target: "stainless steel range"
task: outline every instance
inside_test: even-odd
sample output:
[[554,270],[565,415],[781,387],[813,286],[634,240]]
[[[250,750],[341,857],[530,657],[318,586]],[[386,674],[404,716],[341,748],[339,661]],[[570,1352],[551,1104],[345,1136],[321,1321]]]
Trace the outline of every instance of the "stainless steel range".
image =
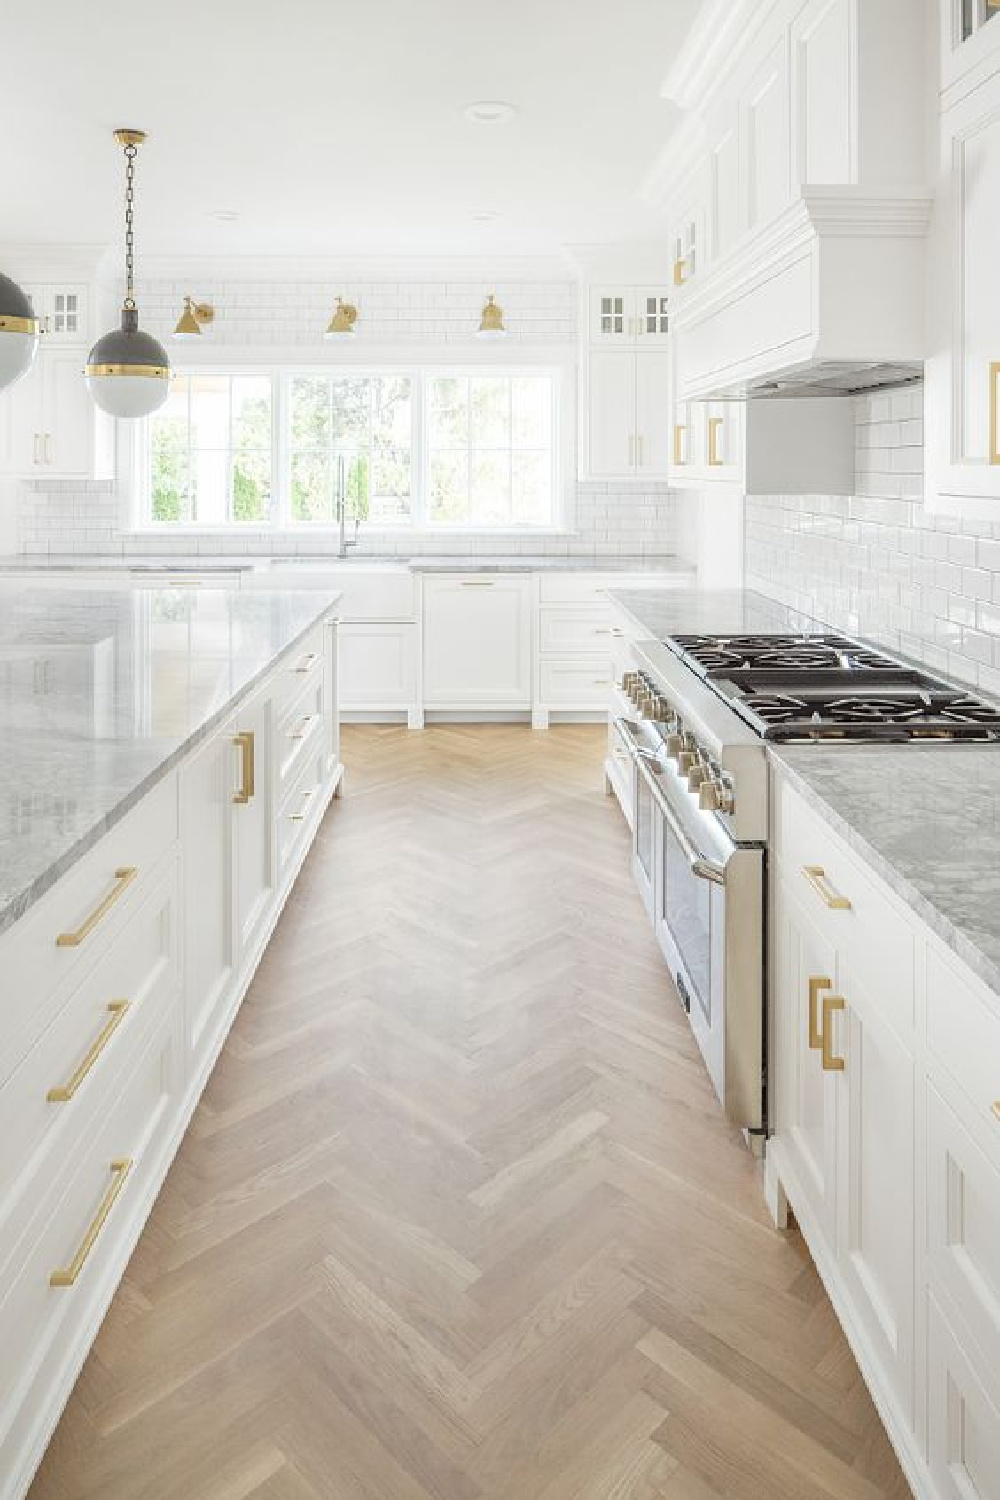
[[768,831],[768,742],[881,742],[1000,741],[1000,709],[873,647],[841,635],[819,634],[678,635],[661,642],[635,642],[614,688],[606,772],[632,826],[634,876],[726,1114],[758,1142],[767,1131],[765,965],[766,850]]

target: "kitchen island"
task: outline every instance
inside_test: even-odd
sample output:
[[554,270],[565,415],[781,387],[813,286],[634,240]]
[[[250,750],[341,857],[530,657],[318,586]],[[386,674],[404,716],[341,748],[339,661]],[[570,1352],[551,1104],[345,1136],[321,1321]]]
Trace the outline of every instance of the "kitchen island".
[[150,588],[35,590],[26,582],[0,584],[0,970],[5,1019],[0,1078],[0,1497],[22,1495],[65,1402],[321,820],[341,781],[336,680],[337,595],[329,591]]

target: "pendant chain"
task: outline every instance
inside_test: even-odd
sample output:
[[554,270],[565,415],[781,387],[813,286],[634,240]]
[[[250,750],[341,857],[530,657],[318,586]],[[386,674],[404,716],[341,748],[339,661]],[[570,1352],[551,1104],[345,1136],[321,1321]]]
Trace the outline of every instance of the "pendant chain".
[[130,309],[135,308],[134,287],[134,182],[137,148],[135,144],[130,143],[125,146],[126,168],[125,217],[126,232],[125,237],[126,291],[124,306]]

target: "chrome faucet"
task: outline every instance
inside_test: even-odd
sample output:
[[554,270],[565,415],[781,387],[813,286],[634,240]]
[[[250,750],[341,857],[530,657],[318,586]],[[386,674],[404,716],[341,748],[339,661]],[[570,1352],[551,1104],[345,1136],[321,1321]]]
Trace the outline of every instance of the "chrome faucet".
[[339,557],[346,558],[350,548],[358,545],[359,520],[356,513],[354,519],[354,538],[348,538],[346,527],[346,472],[344,456],[338,456],[337,499],[336,513],[339,526]]

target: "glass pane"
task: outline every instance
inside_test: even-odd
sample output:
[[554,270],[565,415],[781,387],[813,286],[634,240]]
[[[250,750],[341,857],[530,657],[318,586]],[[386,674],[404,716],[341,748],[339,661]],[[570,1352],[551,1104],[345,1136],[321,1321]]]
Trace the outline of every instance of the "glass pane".
[[515,377],[512,381],[512,443],[514,447],[540,448],[549,446],[551,442],[551,381],[546,377]]
[[232,520],[238,523],[257,523],[269,520],[271,496],[271,451],[244,450],[233,455],[232,470]]
[[362,521],[370,519],[370,478],[371,462],[368,453],[352,453],[344,455],[335,455],[335,487],[339,480],[337,476],[336,460],[340,457],[344,457],[345,499],[345,515],[351,523],[355,517]]
[[197,374],[188,376],[191,399],[190,414],[192,447],[221,450],[228,447],[230,427],[230,381],[226,375]]
[[552,509],[551,484],[551,459],[548,453],[522,453],[513,454],[512,469],[512,519],[515,523],[529,525],[544,525],[550,521]]
[[271,447],[271,402],[272,387],[269,377],[251,376],[234,378],[232,382],[232,427],[231,442],[234,449],[242,450],[253,449],[270,453]]
[[510,380],[505,377],[481,377],[470,380],[470,442],[477,447],[507,447],[510,442]]
[[191,451],[190,458],[191,488],[191,521],[199,524],[224,525],[229,519],[228,509],[229,489],[229,455],[227,449],[199,449]]
[[485,451],[473,451],[470,468],[470,521],[475,525],[509,524],[511,517],[511,463],[509,452]]
[[467,521],[469,517],[469,494],[468,457],[467,450],[439,450],[431,455],[429,469],[430,473],[429,516],[433,522],[454,523]]
[[304,448],[325,449],[330,441],[330,405],[329,382],[325,377],[310,378],[297,376],[291,381],[289,398],[291,442],[294,449]]
[[387,376],[373,380],[372,449],[372,475],[367,518],[379,524],[408,519],[410,511],[412,419],[411,383],[408,378]]
[[166,403],[149,421],[151,519],[158,522],[186,522],[190,520],[190,483],[188,469],[188,381],[182,376],[171,381]]
[[345,377],[331,380],[332,414],[332,436],[335,447],[353,452],[368,448],[370,441],[370,381],[365,377]]
[[465,445],[468,441],[468,423],[469,381],[461,377],[435,377],[428,382],[428,437],[431,448]]
[[291,462],[291,511],[293,519],[300,521],[315,521],[328,522],[334,520],[334,487],[330,460],[326,454],[301,453],[293,455]]

